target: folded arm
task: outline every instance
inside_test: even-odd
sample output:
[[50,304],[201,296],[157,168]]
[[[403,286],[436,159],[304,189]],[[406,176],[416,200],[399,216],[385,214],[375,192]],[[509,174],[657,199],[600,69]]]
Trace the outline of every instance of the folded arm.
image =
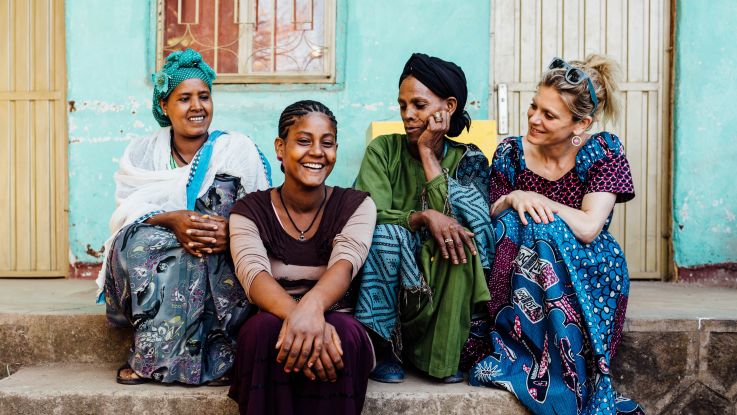
[[340,340],[334,327],[324,321],[324,313],[346,293],[353,278],[367,256],[376,216],[375,205],[368,199],[359,208],[336,238],[327,268],[318,281],[297,303],[272,276],[267,252],[261,241],[257,226],[250,220],[240,215],[231,215],[231,247],[237,275],[243,286],[249,299],[262,310],[272,313],[284,321],[275,347],[279,350],[276,362],[283,363],[285,372],[302,371],[309,379],[334,380],[338,377],[336,371],[343,368]]
[[607,192],[596,192],[586,194],[583,199],[581,209],[577,209],[554,201],[536,192],[516,190],[508,194],[502,196],[492,205],[491,214],[494,218],[505,210],[511,208],[518,212],[521,222],[525,225],[529,224],[524,214],[528,214],[537,223],[548,223],[555,220],[554,214],[558,215],[569,227],[579,241],[583,243],[590,243],[599,235],[616,202],[616,194]]

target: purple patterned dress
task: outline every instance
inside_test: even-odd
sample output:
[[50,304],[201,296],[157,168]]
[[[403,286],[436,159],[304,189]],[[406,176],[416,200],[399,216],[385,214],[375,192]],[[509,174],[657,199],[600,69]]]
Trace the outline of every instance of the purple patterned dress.
[[[466,355],[477,354],[470,376],[470,384],[502,387],[512,391],[531,412],[537,414],[590,414],[643,413],[635,402],[620,396],[613,390],[609,369],[622,331],[629,289],[627,265],[621,248],[608,231],[611,216],[596,239],[588,244],[580,243],[560,216],[550,223],[522,225],[516,212],[510,209],[495,219],[496,252],[489,284],[492,299],[488,304],[491,325],[477,325],[472,332],[478,342],[472,338],[467,345]],[[632,177],[622,145],[617,137],[603,131],[591,137],[579,150],[574,168],[556,181],[547,180],[526,168],[521,137],[506,138],[498,147],[491,168],[490,200],[494,201],[514,190],[534,191],[560,203],[579,209],[586,194],[596,192],[616,193],[618,204],[634,198]]]

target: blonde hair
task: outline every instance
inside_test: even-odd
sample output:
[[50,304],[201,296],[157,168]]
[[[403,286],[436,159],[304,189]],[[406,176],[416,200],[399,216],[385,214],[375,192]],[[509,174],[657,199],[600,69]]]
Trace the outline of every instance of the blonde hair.
[[566,68],[560,68],[550,69],[544,72],[538,86],[552,87],[559,92],[564,102],[573,115],[574,120],[578,121],[590,115],[596,121],[600,119],[604,124],[616,121],[620,115],[620,101],[618,84],[621,73],[619,64],[614,60],[604,55],[596,54],[590,54],[582,61],[569,61],[568,64],[583,71],[592,81],[598,101],[598,105],[593,115],[594,105],[588,87],[588,82],[584,80],[575,86],[565,79]]

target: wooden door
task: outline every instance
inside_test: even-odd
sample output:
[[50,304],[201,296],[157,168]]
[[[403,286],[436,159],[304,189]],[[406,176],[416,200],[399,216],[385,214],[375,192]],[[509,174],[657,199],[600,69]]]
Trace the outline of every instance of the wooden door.
[[[616,59],[622,67],[623,118],[607,128],[622,139],[630,162],[637,196],[633,201],[617,206],[611,230],[626,252],[631,278],[664,279],[669,273],[668,259],[670,202],[669,197],[669,78],[671,65],[670,46],[670,0],[492,0],[490,78],[490,115],[500,121],[507,115],[508,132],[499,121],[500,137],[524,134],[527,129],[526,112],[542,72],[555,56],[568,60],[582,59],[589,53],[604,53]],[[506,86],[508,113],[499,113],[497,88]],[[599,131],[602,126],[594,126],[593,131]]]
[[0,0],[0,119],[0,247],[0,277],[39,277],[64,276],[68,273],[67,188],[67,138],[65,104],[66,72],[63,0]]

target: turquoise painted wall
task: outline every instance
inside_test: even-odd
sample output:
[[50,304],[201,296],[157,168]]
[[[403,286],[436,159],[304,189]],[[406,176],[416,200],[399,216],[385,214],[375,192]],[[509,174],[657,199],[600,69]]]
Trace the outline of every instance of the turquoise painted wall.
[[737,80],[735,73],[737,62],[737,3],[733,0],[679,0],[677,12],[676,63],[674,129],[674,191],[673,196],[674,218],[673,232],[676,264],[685,267],[698,265],[737,262],[737,190],[735,175],[737,168],[737,112],[734,107],[737,94]]
[[[469,87],[469,113],[476,119],[487,119],[489,48],[489,0],[338,0],[338,85],[325,87],[296,85],[246,85],[216,86],[214,90],[214,127],[239,131],[250,135],[276,166],[273,145],[278,117],[285,106],[299,99],[316,99],[328,105],[335,113],[339,123],[339,144],[338,163],[329,181],[333,184],[346,186],[351,184],[363,155],[366,131],[370,121],[399,119],[396,101],[397,81],[404,63],[412,52],[420,51],[456,62],[465,70]],[[73,101],[75,110],[69,113],[69,174],[70,246],[72,261],[99,262],[98,252],[108,235],[107,223],[114,206],[114,185],[112,176],[117,167],[118,158],[131,138],[148,134],[158,127],[151,114],[151,94],[150,73],[154,70],[155,28],[152,18],[152,0],[120,0],[100,6],[97,0],[66,0],[68,82],[68,100]],[[274,181],[280,183],[281,177],[277,167]]]

